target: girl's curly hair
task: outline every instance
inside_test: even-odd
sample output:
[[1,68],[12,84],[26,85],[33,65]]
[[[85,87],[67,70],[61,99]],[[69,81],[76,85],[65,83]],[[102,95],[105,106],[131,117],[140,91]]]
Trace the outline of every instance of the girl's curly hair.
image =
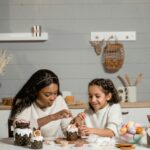
[[[97,79],[93,79],[89,84],[88,87],[95,85],[101,87],[101,88],[106,95],[110,93],[112,94],[112,96],[110,100],[109,102],[108,100],[109,105],[112,105],[116,103],[119,103],[121,100],[118,94],[117,90],[114,85],[112,81],[109,79],[99,78],[95,78]],[[91,106],[89,103],[90,107],[91,107]]]

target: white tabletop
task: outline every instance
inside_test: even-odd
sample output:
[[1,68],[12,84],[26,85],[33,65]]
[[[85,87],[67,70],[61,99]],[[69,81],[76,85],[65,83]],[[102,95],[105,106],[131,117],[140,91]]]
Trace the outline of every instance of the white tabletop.
[[[51,140],[49,144],[45,144],[44,142],[43,149],[44,150],[63,150],[61,149],[66,150],[119,150],[118,148],[111,146],[99,146],[87,144],[83,144],[85,145],[82,147],[75,147],[74,144],[69,144],[65,147],[63,147],[59,144],[56,144],[52,141]],[[31,148],[26,146],[27,147],[19,146],[14,145],[14,141],[13,143],[14,139],[12,138],[1,138],[0,141],[0,149],[3,150],[27,150],[25,149],[31,150]],[[147,145],[135,145],[136,148],[134,149],[139,150],[148,150],[150,149],[145,146]]]

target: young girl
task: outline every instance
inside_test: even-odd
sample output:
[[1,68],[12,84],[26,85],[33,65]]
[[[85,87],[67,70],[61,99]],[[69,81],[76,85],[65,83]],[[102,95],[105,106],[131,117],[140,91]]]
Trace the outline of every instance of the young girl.
[[119,135],[118,131],[118,127],[121,125],[122,121],[122,117],[121,108],[119,104],[120,100],[116,89],[114,85],[111,80],[107,79],[95,79],[91,81],[88,86],[89,104],[89,108],[87,109],[83,112],[77,115],[76,119],[75,117],[75,122],[79,121],[79,120],[85,123],[85,125],[79,126],[79,129],[81,133],[81,135],[86,135],[93,134],[104,137],[110,137],[117,136]]

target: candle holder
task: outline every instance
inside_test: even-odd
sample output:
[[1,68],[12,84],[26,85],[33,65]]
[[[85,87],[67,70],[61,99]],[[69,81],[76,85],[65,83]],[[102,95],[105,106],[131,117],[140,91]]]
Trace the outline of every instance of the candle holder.
[[42,28],[40,25],[34,25],[32,28],[32,35],[35,37],[40,37],[41,36]]

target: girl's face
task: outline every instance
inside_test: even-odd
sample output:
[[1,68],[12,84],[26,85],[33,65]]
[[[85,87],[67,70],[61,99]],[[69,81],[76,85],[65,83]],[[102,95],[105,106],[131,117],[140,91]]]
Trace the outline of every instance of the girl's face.
[[108,103],[108,102],[111,98],[111,93],[107,94],[107,95],[103,92],[102,88],[96,85],[91,85],[93,86],[89,86],[88,90],[89,96],[89,102],[95,111],[96,111],[105,107]]
[[54,102],[57,96],[58,90],[58,85],[53,83],[51,84],[48,86],[47,86],[39,91],[37,94],[37,99],[36,104],[41,108],[45,108],[52,105]]

